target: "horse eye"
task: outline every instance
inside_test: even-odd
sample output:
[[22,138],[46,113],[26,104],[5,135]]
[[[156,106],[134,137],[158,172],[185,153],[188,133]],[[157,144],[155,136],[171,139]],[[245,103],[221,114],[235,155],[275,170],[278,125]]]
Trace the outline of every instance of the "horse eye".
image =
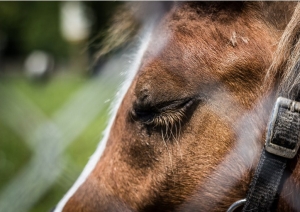
[[185,116],[185,114],[188,109],[192,105],[194,101],[192,98],[187,98],[189,99],[175,100],[173,101],[160,103],[153,106],[143,106],[136,104],[134,104],[133,109],[131,112],[132,116],[135,121],[140,121],[144,124],[146,125],[161,126],[167,126],[171,124],[181,123]]
[[149,123],[156,117],[158,112],[151,109],[147,109],[145,110],[137,108],[135,108],[132,110],[132,114],[134,118],[134,120],[139,120],[143,123]]

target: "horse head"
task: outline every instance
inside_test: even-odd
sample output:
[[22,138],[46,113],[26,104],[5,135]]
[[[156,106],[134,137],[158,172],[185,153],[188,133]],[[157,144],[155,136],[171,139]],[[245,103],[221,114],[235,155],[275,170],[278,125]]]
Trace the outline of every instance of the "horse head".
[[[86,212],[103,211],[225,211],[233,202],[245,197],[263,145],[267,122],[275,100],[275,96],[282,72],[274,72],[285,62],[279,63],[280,51],[276,49],[285,47],[278,44],[283,35],[288,32],[284,31],[295,9],[295,3],[235,2],[231,3],[209,2],[197,2],[195,3],[169,3],[160,7],[160,15],[153,17],[152,13],[146,14],[147,18],[142,19],[145,25],[143,33],[139,38],[141,44],[133,70],[129,73],[128,82],[121,90],[124,94],[116,106],[116,110],[106,135],[78,180],[62,200],[55,211],[71,212],[82,211]],[[285,210],[300,209],[296,197],[299,192],[300,174],[294,171],[283,186],[278,207]],[[300,168],[297,162],[293,165]]]

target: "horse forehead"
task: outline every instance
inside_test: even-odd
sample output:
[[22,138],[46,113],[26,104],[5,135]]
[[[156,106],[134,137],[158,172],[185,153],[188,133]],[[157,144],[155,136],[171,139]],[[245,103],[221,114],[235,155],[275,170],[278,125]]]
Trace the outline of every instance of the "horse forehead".
[[[204,18],[198,17],[198,19],[192,21],[187,18],[182,20],[175,20],[171,17],[175,14],[168,16],[158,25],[154,31],[147,50],[146,50],[140,70],[144,70],[148,66],[152,65],[156,68],[162,65],[165,69],[185,71],[189,68],[193,68],[201,62],[203,67],[205,65],[213,60],[218,61],[218,58],[225,58],[219,55],[221,52],[234,53],[230,55],[235,55],[240,50],[240,46],[248,45],[251,34],[254,29],[247,29],[247,27],[242,27],[241,24],[235,23],[231,23],[223,26],[205,17]],[[238,45],[239,45],[236,49],[232,49]]]
[[[201,25],[201,23],[194,23],[199,27],[197,28],[192,25],[187,24],[184,30],[179,29],[174,31],[173,27],[163,25],[158,27],[154,32],[148,48],[145,53],[140,67],[139,72],[151,72],[156,71],[162,74],[166,74],[172,72],[172,76],[180,73],[181,77],[190,77],[189,73],[196,74],[196,69],[199,74],[199,67],[202,71],[202,74],[210,72],[205,68],[214,64],[222,65],[226,65],[235,60],[243,57],[239,49],[232,49],[232,45],[236,45],[236,33],[224,33],[220,31],[214,26],[210,28]],[[242,36],[240,46],[247,45],[248,39],[243,37]],[[178,28],[181,28],[180,23],[178,23]],[[220,61],[222,60],[227,60],[226,63]],[[228,32],[232,29],[228,28]],[[223,52],[223,56],[219,54]],[[226,59],[230,57],[230,60]]]
[[[185,27],[187,30],[196,31],[192,34],[183,32],[179,29],[174,31],[173,26],[168,25],[166,22],[171,22],[174,20],[167,18],[167,21],[165,21],[154,30],[150,43],[145,53],[140,67],[139,72],[151,72],[156,71],[162,74],[167,74],[172,72],[172,75],[176,75],[180,73],[182,78],[184,73],[193,71],[199,64],[203,62],[204,57],[212,57],[216,54],[211,54],[212,51],[215,51],[214,44],[201,35],[201,30],[197,29],[193,29],[193,25],[186,24],[188,25]],[[175,23],[176,27],[179,28],[181,27],[179,23]]]

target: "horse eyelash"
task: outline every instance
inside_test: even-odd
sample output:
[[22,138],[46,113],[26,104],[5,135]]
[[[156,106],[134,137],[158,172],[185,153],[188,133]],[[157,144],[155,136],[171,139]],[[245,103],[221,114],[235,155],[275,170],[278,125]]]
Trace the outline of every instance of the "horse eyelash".
[[185,116],[184,110],[182,109],[174,111],[165,111],[161,113],[156,115],[152,120],[146,122],[144,123],[148,125],[152,125],[155,127],[165,126],[171,124],[169,125],[173,126],[177,123],[182,122],[182,121]]
[[172,138],[177,139],[180,133],[181,125],[185,117],[185,112],[186,112],[184,108],[176,110],[170,110],[164,111],[155,115],[152,119],[142,122],[144,124],[148,126],[152,126],[155,129],[160,129],[162,136],[167,139],[165,140],[169,140]]

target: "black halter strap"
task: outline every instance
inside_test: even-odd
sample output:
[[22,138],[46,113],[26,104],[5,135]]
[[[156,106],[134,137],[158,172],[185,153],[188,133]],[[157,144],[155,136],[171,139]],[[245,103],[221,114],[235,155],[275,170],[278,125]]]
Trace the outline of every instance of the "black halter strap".
[[249,189],[244,207],[242,212],[251,211],[267,212],[271,211],[274,201],[279,195],[278,190],[287,162],[297,154],[300,143],[300,103],[286,98],[279,97],[276,102],[271,119],[269,124],[265,147],[264,147],[258,166],[256,170]]

